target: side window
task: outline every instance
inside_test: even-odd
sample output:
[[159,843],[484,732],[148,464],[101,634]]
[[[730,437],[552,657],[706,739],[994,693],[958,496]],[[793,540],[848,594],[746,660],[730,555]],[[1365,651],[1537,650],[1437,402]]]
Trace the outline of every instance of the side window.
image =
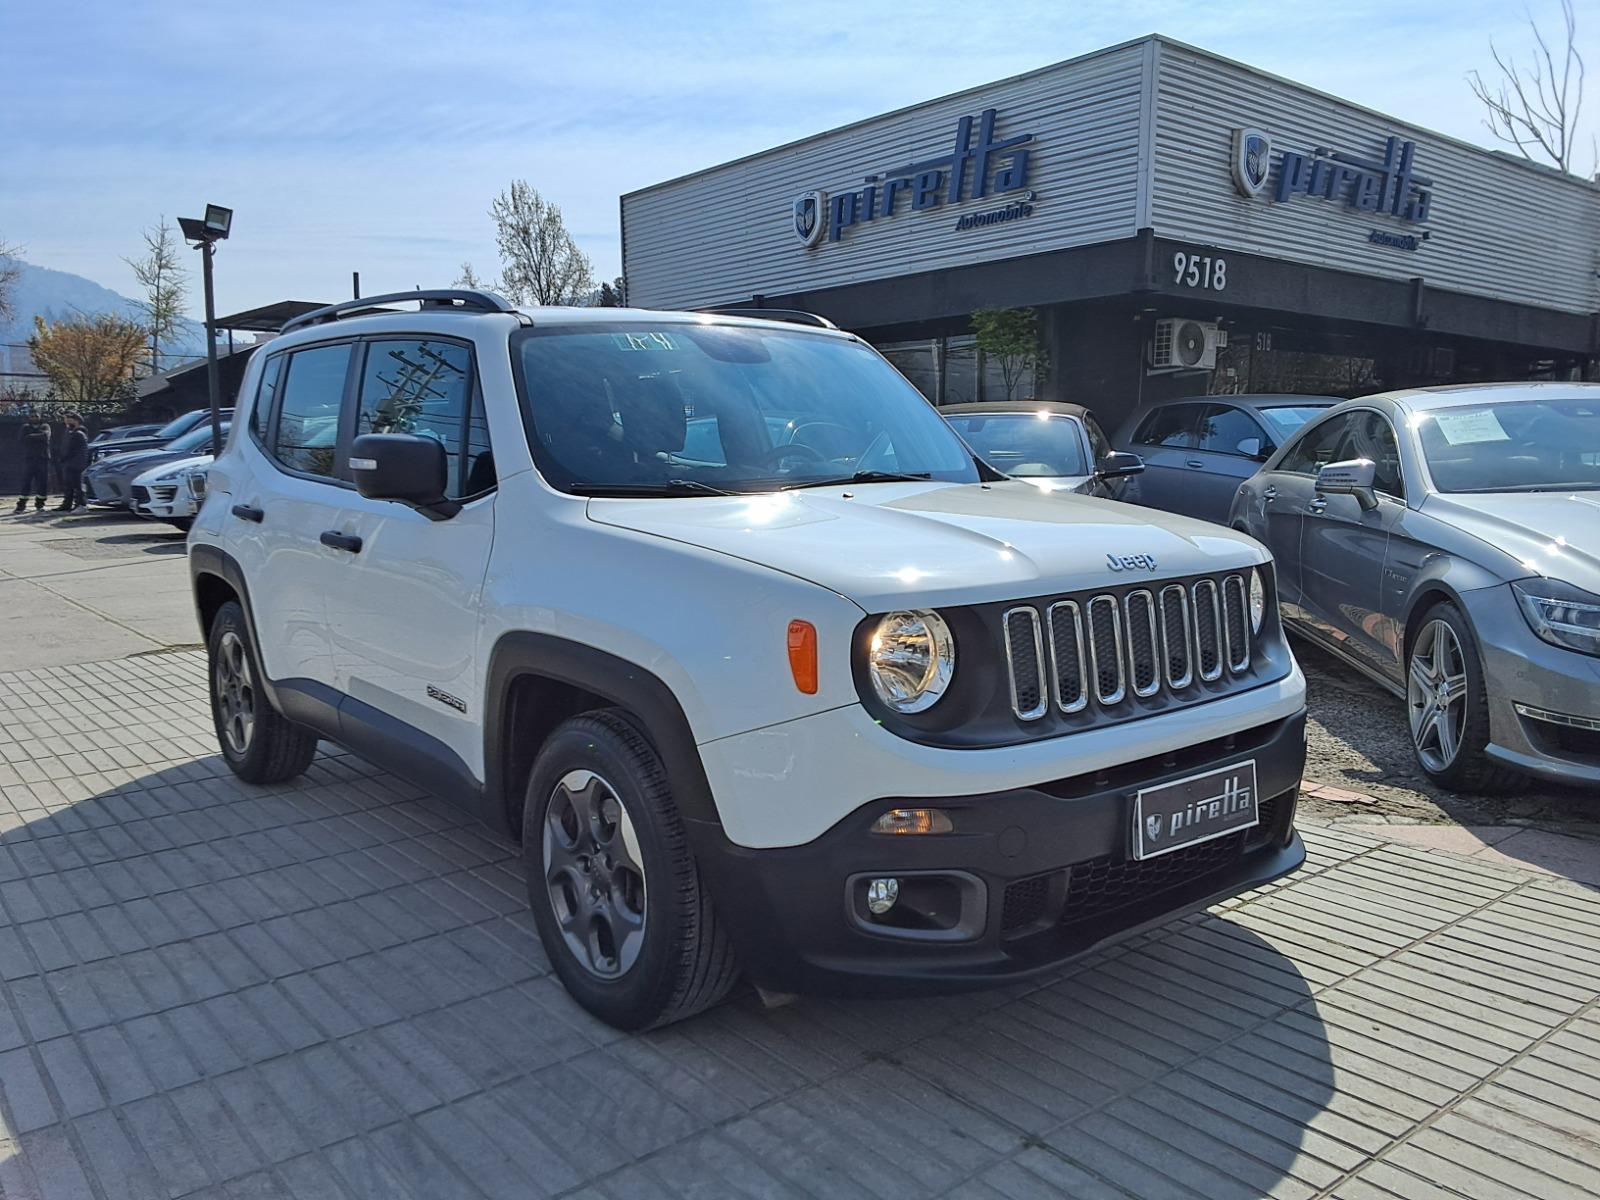
[[347,371],[352,348],[349,343],[311,348],[291,354],[280,388],[281,396],[272,450],[279,461],[291,470],[332,478],[337,476],[336,450]]
[[[450,495],[453,499],[470,493],[463,488],[477,457],[487,453],[486,430],[478,413],[481,447],[476,456],[469,451],[468,404],[474,390],[471,350],[460,343],[414,337],[403,339],[374,341],[368,344],[354,432],[356,436],[372,433],[405,433],[431,438],[443,444],[450,461]],[[487,465],[492,479],[492,459]]]
[[250,429],[257,442],[264,446],[267,441],[268,425],[277,391],[284,359],[282,355],[275,355],[265,360],[255,401],[252,407]]
[[1343,456],[1341,446],[1347,443],[1353,425],[1361,413],[1350,413],[1324,421],[1303,433],[1280,462],[1277,470],[1314,476],[1322,465],[1341,460]]
[[1342,457],[1371,459],[1375,464],[1375,489],[1403,501],[1405,496],[1397,440],[1393,428],[1385,417],[1375,412],[1363,412],[1356,415],[1351,438],[1342,451]]
[[497,487],[497,477],[484,409],[482,389],[475,387],[472,393],[463,466],[463,481],[460,491],[462,497],[476,496]]
[[1084,417],[1084,424],[1090,444],[1093,458],[1097,463],[1112,451],[1113,447],[1099,423],[1092,415],[1086,413]]
[[1135,441],[1142,444],[1176,448],[1192,448],[1194,444],[1194,434],[1199,406],[1192,404],[1175,404],[1154,409],[1141,423],[1134,436]]
[[1260,455],[1267,447],[1266,436],[1253,417],[1233,405],[1207,405],[1199,424],[1198,449],[1212,452],[1253,457]]

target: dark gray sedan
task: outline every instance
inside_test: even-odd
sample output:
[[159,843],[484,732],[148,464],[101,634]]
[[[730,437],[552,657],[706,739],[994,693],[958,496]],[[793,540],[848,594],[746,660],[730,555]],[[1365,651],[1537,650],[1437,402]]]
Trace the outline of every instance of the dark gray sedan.
[[1118,449],[1139,455],[1147,468],[1139,479],[1130,483],[1123,499],[1168,511],[1220,523],[1226,520],[1236,488],[1308,421],[1339,401],[1336,396],[1252,394],[1181,398],[1161,401],[1138,409],[1123,424],[1115,440]]
[[1600,785],[1600,384],[1530,383],[1478,385],[1395,392],[1345,402],[1310,424],[1237,491],[1229,522],[1266,543],[1275,558],[1280,609],[1287,624],[1407,699],[1416,755],[1430,778],[1461,790],[1500,790],[1514,785],[1519,773],[1571,784]]
[[[111,455],[93,464],[84,472],[83,483],[86,498],[91,504],[130,507],[130,490],[133,479],[156,466],[202,454],[212,453],[212,430],[207,422],[164,445]],[[225,420],[222,427],[225,438],[230,424]]]

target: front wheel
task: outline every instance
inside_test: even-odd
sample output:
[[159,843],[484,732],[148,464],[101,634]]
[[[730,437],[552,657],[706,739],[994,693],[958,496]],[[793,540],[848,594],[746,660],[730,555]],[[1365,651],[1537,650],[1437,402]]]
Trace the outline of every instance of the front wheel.
[[1487,696],[1481,662],[1469,622],[1453,602],[1440,602],[1426,612],[1410,642],[1407,665],[1407,694],[1409,723],[1417,760],[1429,777],[1443,786],[1466,792],[1498,792],[1517,785],[1522,776],[1495,763],[1484,753],[1490,734]]
[[534,764],[525,798],[523,848],[530,902],[546,953],[566,988],[583,1007],[617,1028],[635,1030],[664,1025],[691,1015],[721,1000],[739,976],[733,954],[699,874],[659,756],[644,734],[619,710],[605,708],[567,720],[551,735]]
[[283,718],[262,688],[262,676],[240,603],[232,600],[222,605],[212,623],[208,639],[208,657],[211,706],[220,749],[231,771],[246,782],[261,784],[281,782],[304,772],[313,758],[318,740],[314,733]]

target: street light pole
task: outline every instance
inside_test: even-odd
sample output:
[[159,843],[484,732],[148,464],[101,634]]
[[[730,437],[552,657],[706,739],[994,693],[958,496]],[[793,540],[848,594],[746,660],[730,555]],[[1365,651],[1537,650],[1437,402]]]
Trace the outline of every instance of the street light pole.
[[207,204],[204,218],[179,218],[179,225],[184,238],[203,252],[203,286],[207,351],[208,385],[213,454],[220,455],[223,448],[219,375],[217,359],[213,279],[213,259],[216,242],[228,237],[231,230],[232,210],[219,205]]
[[207,240],[202,243],[203,265],[203,285],[207,347],[208,385],[213,454],[220,454],[223,444],[220,411],[220,384],[217,358],[212,264],[214,253],[214,241]]

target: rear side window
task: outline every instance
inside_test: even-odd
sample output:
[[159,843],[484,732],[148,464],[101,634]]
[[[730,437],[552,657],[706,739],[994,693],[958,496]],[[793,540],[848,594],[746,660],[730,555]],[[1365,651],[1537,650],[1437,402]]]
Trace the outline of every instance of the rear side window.
[[354,435],[400,433],[430,438],[444,445],[450,464],[448,496],[455,498],[485,490],[484,478],[493,479],[492,458],[488,459],[487,431],[480,411],[468,414],[474,390],[472,355],[468,347],[451,341],[416,337],[370,342],[367,347]]
[[340,415],[352,345],[341,344],[317,347],[292,353],[283,377],[273,449],[276,458],[291,471],[332,478],[337,476],[336,457]]
[[1197,448],[1205,451],[1250,457],[1261,454],[1268,444],[1261,428],[1251,416],[1239,408],[1229,405],[1208,405],[1200,422]]
[[283,363],[283,356],[275,356],[266,360],[251,415],[250,429],[257,441],[263,445],[267,443],[269,426]]
[[1193,448],[1195,430],[1201,406],[1196,404],[1175,404],[1154,409],[1140,424],[1134,436],[1136,442],[1147,445],[1180,448]]

